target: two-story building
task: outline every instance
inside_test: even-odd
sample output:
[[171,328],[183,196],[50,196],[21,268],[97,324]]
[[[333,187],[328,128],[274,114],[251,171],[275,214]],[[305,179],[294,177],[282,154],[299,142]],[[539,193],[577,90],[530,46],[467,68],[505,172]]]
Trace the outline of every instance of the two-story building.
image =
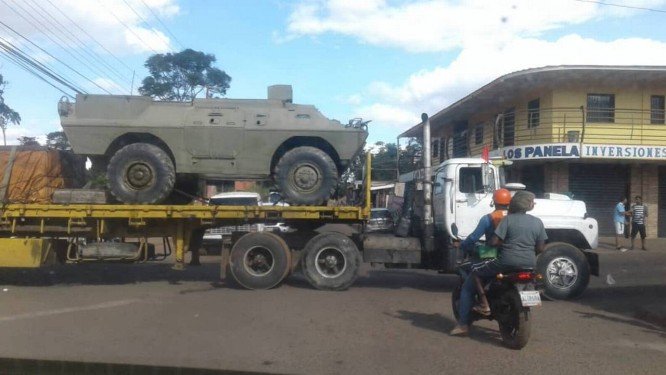
[[[490,147],[491,156],[501,155],[514,162],[507,172],[508,181],[521,182],[538,195],[548,192],[569,193],[587,204],[589,215],[598,219],[601,235],[612,235],[612,211],[621,196],[641,195],[650,212],[646,226],[649,237],[666,237],[666,127],[664,114],[666,90],[666,67],[644,66],[554,66],[519,71],[500,77],[430,117],[434,164],[453,157],[480,156],[484,147]],[[417,124],[398,137],[421,137],[422,124]]]

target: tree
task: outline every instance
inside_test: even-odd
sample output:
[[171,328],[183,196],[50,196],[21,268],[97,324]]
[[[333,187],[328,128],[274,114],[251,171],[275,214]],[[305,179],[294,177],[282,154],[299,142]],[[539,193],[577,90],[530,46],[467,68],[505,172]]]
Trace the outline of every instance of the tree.
[[19,114],[7,105],[5,103],[3,95],[5,87],[8,82],[4,81],[3,77],[0,73],[0,127],[2,131],[3,137],[3,144],[6,145],[6,130],[8,125],[11,124],[20,125],[21,118]]
[[68,141],[68,139],[64,131],[56,131],[47,134],[46,146],[59,150],[66,151],[71,150],[71,146]]
[[25,146],[40,146],[40,144],[36,139],[36,137],[22,136],[17,138],[17,141],[18,139],[20,145]]
[[192,100],[205,89],[207,97],[224,96],[232,78],[222,70],[211,66],[216,60],[214,55],[190,49],[186,49],[178,53],[156,54],[149,57],[144,65],[149,71],[150,75],[143,79],[139,92],[143,95],[163,100],[188,101]]
[[[396,144],[390,143],[377,142],[374,146],[379,147],[377,153],[374,154],[372,167],[373,171],[372,178],[377,181],[393,181],[398,179],[398,174],[403,174],[412,171],[421,167],[420,163],[421,145],[414,139],[410,139],[407,146],[400,149],[398,161],[398,148]],[[399,170],[396,168],[399,161]]]

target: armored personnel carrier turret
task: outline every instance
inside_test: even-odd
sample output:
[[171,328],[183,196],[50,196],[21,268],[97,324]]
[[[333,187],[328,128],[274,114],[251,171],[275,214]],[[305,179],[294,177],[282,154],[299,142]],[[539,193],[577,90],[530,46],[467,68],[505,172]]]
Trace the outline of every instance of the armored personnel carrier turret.
[[118,201],[126,203],[159,203],[168,198],[176,186],[192,194],[192,177],[222,180],[245,179],[263,180],[272,178],[288,203],[296,205],[319,205],[329,199],[336,187],[340,176],[353,158],[361,152],[368,134],[367,123],[357,118],[344,125],[321,114],[313,105],[292,104],[292,86],[278,85],[268,87],[268,99],[195,99],[191,102],[163,102],[140,96],[94,95],[77,95],[75,103],[61,99],[58,108],[62,127],[75,153],[89,156],[94,164],[105,166],[109,191]]

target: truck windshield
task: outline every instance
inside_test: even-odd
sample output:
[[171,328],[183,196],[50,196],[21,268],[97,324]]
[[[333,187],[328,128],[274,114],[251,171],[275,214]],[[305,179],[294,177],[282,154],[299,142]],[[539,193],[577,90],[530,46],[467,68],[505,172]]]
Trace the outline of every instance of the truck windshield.
[[490,184],[486,189],[484,189],[482,175],[482,169],[479,167],[464,167],[460,168],[459,191],[462,193],[482,193],[486,191],[495,191],[495,184],[494,169],[489,170],[490,175],[488,177]]

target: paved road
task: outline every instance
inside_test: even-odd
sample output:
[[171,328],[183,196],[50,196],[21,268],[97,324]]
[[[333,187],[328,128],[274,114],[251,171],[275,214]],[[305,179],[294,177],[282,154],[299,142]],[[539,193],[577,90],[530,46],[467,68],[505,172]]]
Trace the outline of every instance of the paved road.
[[[346,292],[322,292],[311,289],[301,277],[293,276],[285,285],[270,291],[244,291],[213,282],[218,271],[215,257],[203,257],[208,263],[179,272],[169,270],[169,264],[60,266],[51,270],[3,272],[0,281],[0,354],[0,374],[10,368],[34,369],[65,368],[65,364],[52,362],[14,361],[9,359],[84,361],[279,373],[345,374],[350,373],[475,373],[491,369],[495,373],[520,373],[663,374],[666,367],[666,250],[623,253],[601,249],[602,278],[594,278],[587,292],[579,300],[570,302],[547,302],[535,312],[532,339],[523,351],[511,351],[500,345],[496,324],[485,322],[478,324],[469,338],[448,337],[447,333],[454,325],[449,296],[456,278],[427,272],[367,269],[356,285]],[[127,369],[99,365],[102,369],[128,373]],[[609,273],[615,284],[607,284]]]

